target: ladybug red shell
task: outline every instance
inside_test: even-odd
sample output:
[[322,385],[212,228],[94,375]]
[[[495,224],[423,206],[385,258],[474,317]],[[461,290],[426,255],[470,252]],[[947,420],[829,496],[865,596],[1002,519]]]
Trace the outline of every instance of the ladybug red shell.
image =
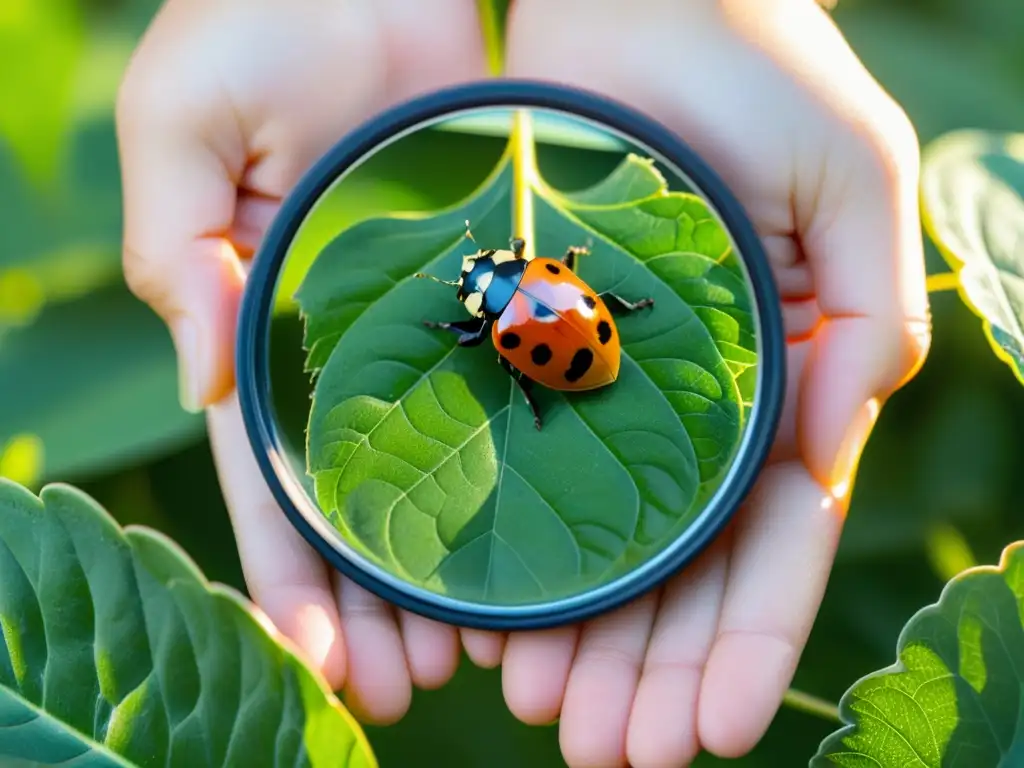
[[[489,331],[503,368],[516,380],[532,410],[537,428],[541,429],[541,418],[531,391],[534,382],[558,391],[593,390],[615,382],[620,368],[621,348],[613,313],[632,312],[654,304],[650,297],[632,303],[610,292],[597,294],[575,272],[576,257],[590,252],[585,248],[571,245],[560,260],[524,257],[525,241],[513,238],[510,250],[487,249],[464,256],[458,281],[445,281],[431,275],[416,274],[457,288],[457,296],[472,317],[469,321],[425,322],[427,326],[459,334],[458,345],[468,347],[479,345]],[[467,235],[472,239],[467,223]]]

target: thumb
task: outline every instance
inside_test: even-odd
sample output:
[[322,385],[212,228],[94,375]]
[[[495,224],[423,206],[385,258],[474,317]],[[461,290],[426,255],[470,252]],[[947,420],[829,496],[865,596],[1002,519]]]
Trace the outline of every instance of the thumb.
[[[211,149],[202,137],[238,134],[230,129],[234,118],[222,109],[180,105],[149,78],[144,82],[137,72],[128,72],[118,97],[117,120],[124,205],[123,267],[127,286],[161,316],[172,333],[179,360],[180,395],[183,407],[194,412],[226,396],[234,387],[233,352],[236,318],[244,277],[237,251],[228,236],[235,218],[236,192],[234,180],[244,167],[243,147]],[[237,163],[224,162],[234,156]]]

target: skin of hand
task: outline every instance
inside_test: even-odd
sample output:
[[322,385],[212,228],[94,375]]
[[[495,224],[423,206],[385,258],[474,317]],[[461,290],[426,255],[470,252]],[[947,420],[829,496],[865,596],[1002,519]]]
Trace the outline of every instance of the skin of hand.
[[347,132],[391,104],[433,89],[486,76],[485,51],[473,0],[345,0],[167,0],[146,32],[123,78],[116,109],[124,195],[124,271],[129,288],[158,312],[171,329],[179,357],[183,403],[192,409],[205,408],[213,451],[251,597],[280,632],[292,640],[362,720],[383,723],[400,718],[408,708],[413,684],[426,688],[440,686],[454,674],[460,653],[459,630],[399,611],[333,573],[289,524],[263,481],[248,444],[234,392],[233,362],[236,316],[247,262],[284,197],[305,170]]
[[561,750],[571,768],[621,766],[640,768],[688,765],[701,748],[727,758],[750,751],[769,726],[791,679],[821,601],[846,514],[857,461],[884,401],[919,371],[930,347],[931,331],[918,205],[919,145],[907,116],[868,74],[826,13],[811,0],[634,0],[624,3],[584,0],[515,0],[508,22],[506,73],[513,77],[536,77],[594,90],[641,109],[676,132],[716,169],[744,205],[765,245],[784,303],[788,385],[782,421],[767,467],[724,537],[666,587],[618,611],[576,627],[501,636],[474,635],[474,649],[488,654],[503,646],[504,698],[516,716],[528,723],[559,721]]
[[[697,562],[659,591],[583,626],[505,635],[462,630],[462,645],[482,667],[502,663],[504,695],[513,713],[528,724],[559,720],[561,749],[569,766],[686,766],[701,748],[726,757],[744,754],[764,735],[792,675],[821,600],[847,509],[857,459],[885,400],[921,368],[931,340],[917,202],[918,144],[907,117],[867,73],[824,12],[809,0],[514,0],[508,21],[506,73],[590,88],[641,109],[676,131],[720,173],[747,210],[765,244],[783,297],[788,343],[788,388],[782,423],[769,464],[728,532]],[[129,286],[169,323],[180,356],[184,402],[207,410],[211,440],[250,592],[278,629],[294,641],[364,721],[392,722],[407,711],[413,685],[435,688],[450,679],[458,662],[459,631],[391,608],[328,570],[277,509],[251,456],[233,392],[232,350],[244,266],[277,208],[300,174],[351,127],[396,101],[433,88],[486,76],[476,5],[470,0],[350,0],[168,0],[138,49],[123,83],[117,110],[125,199],[125,273]]]

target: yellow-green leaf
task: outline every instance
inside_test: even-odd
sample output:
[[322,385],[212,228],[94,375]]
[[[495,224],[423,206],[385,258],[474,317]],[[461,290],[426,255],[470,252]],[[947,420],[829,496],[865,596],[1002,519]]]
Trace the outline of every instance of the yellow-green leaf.
[[84,29],[77,2],[73,0],[4,0],[0,5],[0,96],[0,136],[12,146],[28,176],[39,183],[51,182],[57,170],[61,150],[70,122],[76,68],[84,44]]
[[984,330],[997,356],[1009,365],[1019,380],[1024,384],[1024,134],[991,133],[979,131],[957,131],[941,137],[925,149],[922,172],[922,198],[925,228],[957,275],[961,298],[982,319]]
[[847,725],[824,740],[810,767],[843,766],[847,768],[992,768],[1024,765],[1024,583],[1024,543],[1018,542],[1005,549],[999,567],[977,567],[964,572],[948,582],[937,604],[922,608],[906,625],[897,643],[898,662],[870,675],[855,683],[840,701],[840,715]]

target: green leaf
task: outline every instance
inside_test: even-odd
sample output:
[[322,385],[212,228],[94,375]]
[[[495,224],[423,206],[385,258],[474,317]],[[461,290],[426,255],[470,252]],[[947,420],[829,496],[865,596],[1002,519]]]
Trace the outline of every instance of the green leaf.
[[[366,219],[399,210],[437,209],[459,201],[472,191],[502,153],[502,145],[491,137],[458,135],[432,129],[417,132],[406,139],[381,148],[367,161],[346,174],[344,183],[336,185],[324,195],[304,220],[292,243],[275,297],[278,312],[294,311],[293,296],[317,255],[339,231]],[[459,153],[460,162],[454,166],[446,160],[454,153]]]
[[86,495],[66,485],[47,485],[38,498],[10,481],[0,480],[0,683],[0,758],[39,765],[138,766],[376,766],[362,731],[318,676],[304,665],[285,641],[272,635],[255,619],[243,597],[227,587],[209,583],[176,544],[153,530],[133,527],[124,530]]
[[0,82],[0,136],[14,148],[28,176],[38,183],[53,182],[58,169],[60,153],[66,134],[71,114],[75,73],[84,41],[84,28],[75,0],[4,0],[0,8],[0,72],[5,73]]
[[961,299],[983,320],[984,331],[996,355],[1007,364],[1024,385],[1024,134],[993,133],[978,131],[958,131],[944,136],[927,147],[923,157],[922,180],[922,198],[925,228],[959,278]]
[[979,768],[983,766],[1018,766],[1024,762],[1024,541],[1006,548],[999,567],[978,567],[962,573],[947,584],[937,604],[921,609],[907,624],[897,641],[898,663],[860,679],[840,700],[840,713],[847,726],[826,738],[810,764],[812,768],[834,765],[852,767]]
[[3,383],[3,395],[0,399],[0,443],[19,433],[33,434],[42,443],[45,460],[44,477],[65,479],[141,461],[153,454],[199,439],[204,429],[203,417],[185,412],[178,402],[176,358],[168,330],[156,315],[120,285],[71,302],[47,306],[32,324],[9,330],[0,337],[0,379]]
[[[342,231],[319,255],[296,296],[306,325],[307,368],[318,374],[308,429],[307,459],[320,509],[355,547],[393,573],[436,592],[467,600],[512,603],[551,599],[605,583],[667,544],[696,517],[730,462],[743,425],[743,393],[735,378],[756,363],[748,290],[732,268],[729,240],[698,196],[671,191],[650,162],[630,156],[604,182],[575,195],[560,194],[536,178],[530,186],[516,185],[512,154],[507,154],[478,191],[455,207],[435,214],[372,219]],[[569,395],[536,388],[545,426],[539,434],[521,394],[498,364],[492,347],[458,348],[453,335],[422,327],[423,320],[456,320],[467,316],[451,290],[411,276],[420,270],[447,277],[457,276],[463,253],[478,247],[463,238],[467,218],[480,245],[503,247],[512,235],[512,211],[522,209],[531,201],[535,226],[521,230],[540,253],[560,257],[568,246],[593,240],[592,254],[581,259],[579,274],[597,292],[613,289],[627,298],[655,297],[655,308],[617,319],[624,350],[619,381],[593,393]]]

